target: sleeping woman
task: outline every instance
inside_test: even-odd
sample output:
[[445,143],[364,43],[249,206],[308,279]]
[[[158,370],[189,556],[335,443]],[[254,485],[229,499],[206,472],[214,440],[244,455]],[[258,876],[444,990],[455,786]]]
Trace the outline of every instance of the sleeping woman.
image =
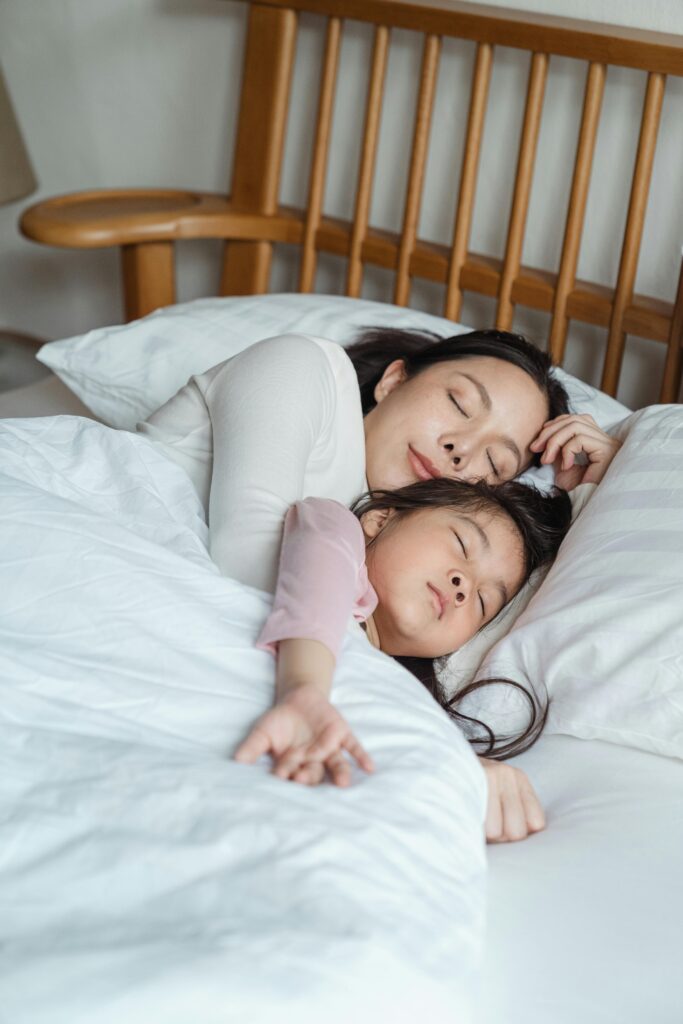
[[[205,506],[209,523],[211,556],[224,574],[274,593],[285,517],[291,506],[307,497],[329,498],[349,507],[367,490],[389,490],[437,478],[503,484],[535,461],[561,462],[562,472],[597,480],[614,451],[614,442],[586,417],[568,416],[567,395],[552,373],[549,358],[519,336],[497,331],[473,332],[439,340],[423,332],[374,329],[347,351],[334,343],[304,335],[288,335],[263,341],[197,377],[138,428],[188,472]],[[513,791],[520,796],[516,769],[486,763],[491,792],[509,790],[509,773],[515,772]],[[587,467],[576,468],[574,458],[581,451],[588,459]]]

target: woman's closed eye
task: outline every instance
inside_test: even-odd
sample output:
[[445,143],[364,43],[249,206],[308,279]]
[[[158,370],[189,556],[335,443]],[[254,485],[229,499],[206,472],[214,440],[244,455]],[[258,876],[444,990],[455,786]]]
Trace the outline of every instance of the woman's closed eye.
[[467,419],[471,418],[470,414],[468,413],[455,397],[453,394],[449,394],[450,399],[452,403],[457,409],[462,416]]
[[486,620],[486,608],[484,600],[481,593],[478,591],[478,596],[480,604],[483,619]]
[[487,449],[486,455],[493,474],[496,479],[500,479],[500,473],[489,451]]

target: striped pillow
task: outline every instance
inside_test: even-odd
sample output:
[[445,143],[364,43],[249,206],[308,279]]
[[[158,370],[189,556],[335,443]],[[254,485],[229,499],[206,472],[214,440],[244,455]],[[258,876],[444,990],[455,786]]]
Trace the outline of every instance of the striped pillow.
[[[597,738],[670,756],[683,757],[683,406],[652,406],[630,415],[618,429],[624,444],[585,510],[573,525],[548,576],[509,634],[494,647],[481,667],[480,678],[505,676],[542,694],[544,684],[551,699],[547,731],[583,738]],[[467,700],[467,712],[489,723],[497,733],[515,734],[522,723],[520,702],[511,687],[490,686]]]

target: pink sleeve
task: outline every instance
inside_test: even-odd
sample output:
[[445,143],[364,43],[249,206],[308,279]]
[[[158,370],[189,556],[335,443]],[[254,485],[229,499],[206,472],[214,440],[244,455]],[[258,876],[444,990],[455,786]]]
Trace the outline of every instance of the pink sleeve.
[[351,615],[362,621],[373,611],[377,603],[376,595],[367,578],[364,535],[358,519],[342,504],[328,499],[308,498],[294,504],[287,513],[281,550],[279,572],[272,611],[257,640],[257,647],[275,654],[279,640],[299,638],[316,640],[326,645],[337,659]]

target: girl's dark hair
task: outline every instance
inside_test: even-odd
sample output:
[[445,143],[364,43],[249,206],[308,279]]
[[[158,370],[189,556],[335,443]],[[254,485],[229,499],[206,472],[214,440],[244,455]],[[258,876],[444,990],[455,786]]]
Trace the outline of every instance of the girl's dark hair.
[[[529,375],[546,398],[548,405],[548,420],[569,412],[568,396],[564,387],[554,375],[550,358],[521,335],[495,329],[474,331],[443,338],[431,331],[373,327],[365,330],[356,342],[346,349],[356,371],[360,387],[363,415],[367,414],[375,405],[374,391],[387,366],[396,359],[403,359],[409,379],[430,366],[439,362],[474,357],[487,357],[499,359],[515,365]],[[533,462],[538,465],[541,457],[535,454]]]
[[[358,518],[370,511],[392,509],[401,517],[426,508],[451,508],[459,512],[485,512],[507,516],[513,521],[522,543],[524,562],[524,584],[537,569],[552,563],[571,523],[571,502],[566,492],[555,489],[551,494],[543,494],[535,488],[513,481],[493,487],[483,482],[470,483],[442,478],[427,481],[421,481],[393,491],[372,491],[360,498],[352,508]],[[540,735],[547,717],[548,703],[516,681],[498,678],[474,681],[448,698],[436,675],[433,660],[424,658],[398,657],[399,661],[415,675],[450,716],[464,731],[479,754],[501,760],[522,752],[530,747]],[[459,711],[458,707],[467,696],[484,687],[493,685],[508,684],[521,693],[529,705],[529,721],[523,732],[516,736],[497,737],[488,725]]]

